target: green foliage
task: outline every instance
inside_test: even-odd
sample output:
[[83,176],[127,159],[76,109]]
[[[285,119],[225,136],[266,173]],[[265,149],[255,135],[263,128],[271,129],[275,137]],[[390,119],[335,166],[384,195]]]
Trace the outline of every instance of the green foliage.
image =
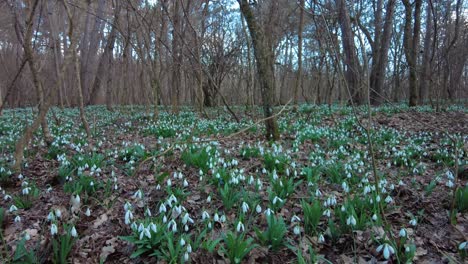
[[40,193],[40,191],[36,186],[36,185],[32,183],[27,186],[23,187],[24,189],[28,188],[28,194],[24,194],[24,193],[17,195],[13,197],[13,201],[16,207],[20,209],[28,209],[32,207],[35,200],[39,197]]
[[267,152],[263,155],[264,161],[265,169],[271,172],[275,171],[279,174],[284,174],[285,171],[287,166],[288,160],[289,159],[285,156],[281,155],[275,155],[271,153]]
[[260,156],[260,151],[258,148],[254,147],[242,147],[240,151],[241,156],[244,160],[248,160],[254,158],[256,158]]
[[253,243],[253,239],[249,238],[245,239],[245,233],[240,234],[236,234],[230,231],[224,236],[223,241],[224,242],[221,246],[220,251],[229,259],[231,263],[236,264],[240,263],[248,253],[258,245]]
[[65,264],[68,263],[68,257],[71,251],[76,240],[71,234],[71,229],[68,225],[64,225],[64,230],[65,232],[63,234],[57,235],[52,238],[53,254],[53,263]]
[[16,249],[12,259],[12,263],[25,264],[32,264],[39,263],[38,257],[36,256],[35,251],[31,250],[28,250],[25,245],[26,245],[26,239],[22,238],[18,243],[16,246]]
[[214,150],[214,149],[208,152],[206,148],[198,148],[194,146],[192,146],[188,148],[182,153],[181,158],[184,162],[186,165],[195,167],[196,168],[200,169],[205,173],[208,171],[209,167],[209,160]]
[[304,219],[305,231],[310,234],[313,235],[313,234],[317,234],[317,228],[320,221],[320,219],[323,213],[323,210],[319,201],[315,201],[311,204],[310,204],[303,200],[301,203],[302,209],[304,213]]
[[274,251],[278,251],[281,247],[285,245],[285,237],[287,230],[286,224],[281,216],[276,217],[272,213],[267,219],[267,229],[263,231],[255,227],[255,232],[258,238],[262,245],[266,245],[270,247]]
[[302,180],[296,180],[292,178],[281,177],[280,179],[274,180],[271,181],[272,187],[273,192],[279,197],[283,199],[289,198],[291,194],[292,195],[297,187],[301,184],[302,184]]
[[463,188],[458,188],[456,194],[455,205],[458,211],[462,213],[468,211],[468,185]]
[[226,183],[223,188],[220,188],[220,192],[221,198],[223,202],[224,208],[228,211],[232,209],[235,204],[239,201],[241,197],[241,193],[237,190]]

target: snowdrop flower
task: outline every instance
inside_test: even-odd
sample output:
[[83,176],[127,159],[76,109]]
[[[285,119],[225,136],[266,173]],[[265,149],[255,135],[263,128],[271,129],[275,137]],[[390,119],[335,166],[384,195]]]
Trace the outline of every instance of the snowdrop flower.
[[250,209],[248,204],[244,201],[242,204],[242,209],[243,213],[247,213],[249,209]]
[[344,192],[348,193],[349,192],[349,188],[346,182],[344,182],[342,183],[342,187],[344,191]]
[[132,219],[133,219],[133,215],[131,211],[129,210],[127,210],[125,214],[125,224],[129,225],[130,224]]
[[91,216],[91,211],[88,207],[86,211],[85,210],[85,214],[87,217]]
[[189,254],[190,253],[186,252],[184,254],[184,261],[188,261],[189,259]]
[[331,215],[331,210],[330,209],[326,209],[323,213],[323,215],[327,216],[329,219]]
[[62,214],[61,216],[61,212],[60,209],[56,209],[55,211],[55,215],[57,218],[61,218]]
[[29,238],[31,238],[29,233],[26,232],[24,236],[24,239],[27,241],[31,239]]
[[453,188],[454,187],[454,183],[450,180],[446,183],[446,186],[449,188]]
[[53,236],[58,233],[58,229],[55,223],[53,223],[50,228],[51,235]]
[[219,222],[219,217],[218,213],[215,213],[214,216],[214,220],[215,222]]
[[407,236],[407,232],[406,229],[402,228],[399,232],[399,236],[402,237],[406,237]]
[[380,202],[381,199],[379,195],[376,196],[376,201],[379,202]]
[[49,212],[48,217],[47,215],[47,220],[50,221],[55,220],[55,216],[53,212]]
[[188,244],[187,247],[187,251],[188,253],[192,253],[192,249],[191,244]]
[[146,208],[145,213],[146,216],[151,217],[152,215],[152,214],[149,208]]
[[237,232],[241,232],[245,231],[245,229],[244,224],[240,221],[239,221],[236,228]]
[[375,214],[373,214],[372,219],[373,221],[377,221],[378,219],[377,215]]
[[163,213],[167,212],[167,209],[165,205],[164,204],[164,203],[160,205],[159,209],[159,213]]
[[301,231],[299,225],[295,225],[294,229],[293,230],[294,234],[296,235],[300,235]]
[[138,199],[142,199],[143,195],[142,191],[140,189],[138,190],[134,193],[133,198]]
[[226,222],[226,216],[225,215],[221,215],[220,218],[220,222],[222,222],[222,223]]
[[203,211],[202,214],[202,220],[209,219],[210,219],[210,216],[208,212],[207,211]]
[[410,225],[415,226],[417,225],[417,220],[414,218],[410,220],[409,223]]
[[18,210],[18,209],[15,205],[11,205],[9,209],[10,212],[13,212]]
[[4,196],[4,201],[7,201],[12,199],[13,198],[9,195],[7,194],[5,195]]
[[265,215],[269,217],[271,215],[272,211],[270,208],[267,208],[264,213]]
[[320,190],[318,188],[315,193],[315,196],[319,197],[323,195],[322,194]]
[[149,227],[152,231],[156,233],[157,231],[157,227],[154,223],[150,223],[149,226]]
[[18,215],[17,215],[14,220],[15,223],[17,223],[21,222],[21,217]]
[[386,203],[391,203],[393,200],[391,196],[387,196],[385,200]]
[[256,210],[257,213],[261,213],[262,209],[259,203],[258,205],[257,203]]
[[282,199],[277,196],[275,196],[273,200],[273,204],[276,205],[276,203],[279,203],[277,202],[282,203],[283,203],[283,199]]
[[323,234],[320,234],[319,238],[318,236],[318,243],[323,244],[325,242],[325,238],[324,238]]
[[297,215],[294,215],[291,219],[292,224],[293,223],[302,221],[301,220]]
[[28,195],[31,189],[31,187],[27,187],[23,189],[22,190],[22,194],[24,195]]
[[377,249],[377,252],[381,252],[383,249],[383,255],[385,259],[389,259],[391,255],[395,253],[395,252],[394,248],[390,245],[386,243],[382,244],[384,245],[380,245]]
[[70,232],[71,236],[73,237],[77,237],[78,236],[76,228],[73,226]]
[[180,246],[183,246],[181,247],[185,246],[186,242],[184,239],[185,238],[181,238],[180,242]]
[[156,187],[156,190],[160,190],[161,188],[160,184],[159,183]]
[[462,242],[459,246],[458,249],[461,250],[468,249],[468,241],[464,241],[466,242]]
[[187,180],[185,178],[183,184],[184,187],[188,187],[188,185],[189,185]]
[[172,219],[168,224],[168,229],[171,229],[173,233],[176,233],[177,231],[177,226],[176,222]]
[[347,218],[347,222],[346,220],[347,225],[355,226],[356,224],[356,220],[352,214],[351,216]]
[[172,183],[171,179],[168,179],[167,182],[167,186],[170,187],[171,187]]

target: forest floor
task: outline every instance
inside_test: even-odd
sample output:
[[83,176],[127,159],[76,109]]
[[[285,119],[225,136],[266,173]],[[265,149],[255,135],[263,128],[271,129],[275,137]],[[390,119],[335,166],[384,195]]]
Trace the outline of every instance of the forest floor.
[[[177,116],[162,111],[156,123],[143,107],[118,107],[114,113],[102,107],[90,107],[86,109],[93,138],[88,139],[80,121],[78,109],[53,109],[48,118],[54,142],[48,147],[38,131],[25,153],[25,162],[21,174],[11,173],[10,168],[15,143],[26,123],[34,118],[31,109],[6,110],[0,118],[0,183],[2,195],[0,202],[0,263],[44,263],[66,261],[73,263],[236,263],[391,263],[404,262],[427,263],[463,263],[468,250],[468,200],[468,110],[462,107],[454,107],[443,112],[434,112],[430,108],[382,107],[373,109],[371,135],[376,170],[379,181],[375,183],[372,158],[365,126],[369,123],[365,108],[359,109],[358,123],[351,108],[302,105],[297,111],[287,108],[278,118],[281,140],[273,143],[263,140],[263,124],[257,126],[254,121],[262,118],[260,110],[248,111],[244,108],[233,108],[242,120],[238,124],[221,108],[208,110],[209,118],[201,118],[187,107]],[[457,189],[452,217],[450,211],[455,185]],[[459,171],[455,172],[455,155],[458,155]],[[246,128],[245,132],[234,134]]]

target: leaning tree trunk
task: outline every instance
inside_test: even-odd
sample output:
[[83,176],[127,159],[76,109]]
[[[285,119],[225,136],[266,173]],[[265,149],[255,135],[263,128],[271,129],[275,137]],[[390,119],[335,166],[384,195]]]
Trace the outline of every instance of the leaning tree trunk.
[[274,55],[271,46],[268,42],[267,38],[264,33],[253,13],[248,0],[238,0],[241,11],[247,23],[253,44],[254,52],[256,60],[258,76],[260,81],[264,112],[266,129],[266,138],[270,140],[279,140],[279,131],[275,116],[273,114],[272,106],[275,99],[274,74]]
[[[39,125],[42,125],[43,133],[45,140],[49,143],[52,141],[45,117],[49,109],[49,106],[44,97],[44,91],[38,75],[34,60],[32,45],[32,39],[34,19],[35,12],[38,6],[39,0],[36,0],[31,3],[30,12],[26,21],[26,32],[23,39],[20,34],[17,35],[20,42],[22,42],[25,54],[25,61],[27,61],[30,68],[33,79],[33,83],[36,89],[39,102],[38,108],[39,112],[32,124],[26,126],[22,135],[16,143],[14,157],[14,163],[12,167],[13,171],[20,172],[24,153],[24,148],[29,144],[34,132],[38,129]],[[17,10],[15,8],[15,22],[18,27],[20,26]]]
[[299,87],[301,87],[302,81],[302,55],[303,47],[302,49],[303,43],[303,35],[304,17],[304,13],[305,5],[304,0],[300,0],[300,13],[298,31],[298,62],[298,67],[297,72],[294,89],[294,103],[297,107],[298,101],[298,97]]

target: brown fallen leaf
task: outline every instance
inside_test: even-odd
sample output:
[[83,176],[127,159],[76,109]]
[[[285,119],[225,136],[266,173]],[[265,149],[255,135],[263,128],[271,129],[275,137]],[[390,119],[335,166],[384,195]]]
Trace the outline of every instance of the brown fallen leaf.
[[93,226],[96,229],[100,226],[105,222],[108,220],[107,214],[104,214],[102,215],[94,221]]

